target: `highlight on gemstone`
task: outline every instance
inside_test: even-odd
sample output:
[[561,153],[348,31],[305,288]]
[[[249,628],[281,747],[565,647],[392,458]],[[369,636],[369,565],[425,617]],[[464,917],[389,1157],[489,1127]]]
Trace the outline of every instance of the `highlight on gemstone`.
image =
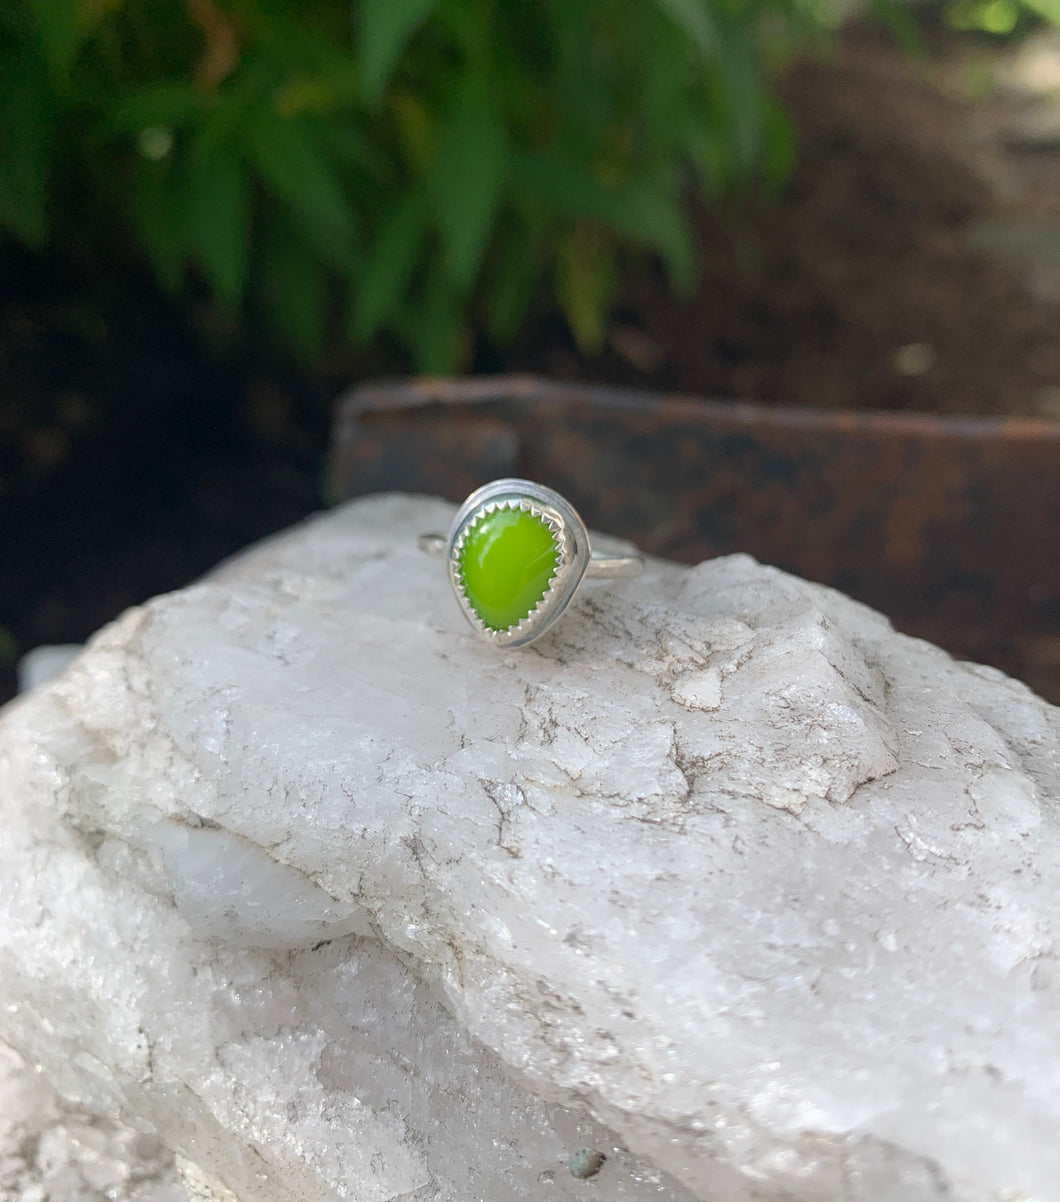
[[560,553],[552,527],[540,514],[521,507],[518,502],[505,502],[494,508],[489,508],[474,520],[463,538],[457,554],[457,560],[462,590],[471,608],[487,628],[501,632],[511,629],[533,613],[546,595],[559,567]]

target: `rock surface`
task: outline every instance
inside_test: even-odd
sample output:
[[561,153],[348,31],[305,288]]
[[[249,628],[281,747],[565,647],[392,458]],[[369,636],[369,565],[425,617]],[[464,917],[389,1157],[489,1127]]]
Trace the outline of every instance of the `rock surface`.
[[73,644],[45,645],[34,648],[20,659],[17,666],[17,675],[19,692],[26,692],[59,676],[72,661],[80,654],[82,646]]
[[[554,633],[530,650],[499,652],[472,639],[438,564],[418,554],[415,535],[447,526],[451,507],[428,499],[379,497],[355,503],[255,549],[198,586],[147,604],[103,631],[60,679],[9,705],[0,723],[0,1036],[43,1069],[70,1102],[164,1139],[216,1198],[231,1190],[241,1202],[586,1198],[785,1202],[1052,1202],[1060,1197],[1060,854],[1060,714],[1017,683],[894,633],[882,617],[838,594],[735,556],[689,568],[655,562],[638,582],[588,584]],[[574,1176],[571,1155],[605,1154],[591,1178]]]
[[67,1106],[43,1077],[12,1050],[0,1044],[0,1198],[7,1202],[128,1202],[187,1202],[187,1193],[179,1181],[173,1157],[157,1138]]

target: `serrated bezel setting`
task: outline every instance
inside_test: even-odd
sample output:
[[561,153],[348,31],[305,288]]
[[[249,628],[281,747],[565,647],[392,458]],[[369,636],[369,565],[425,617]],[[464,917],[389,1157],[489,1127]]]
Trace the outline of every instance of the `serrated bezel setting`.
[[[567,608],[587,569],[592,554],[584,523],[569,502],[555,491],[532,481],[510,478],[494,481],[471,494],[457,513],[447,539],[447,560],[451,585],[464,615],[479,637],[493,646],[514,648],[528,645],[543,635]],[[551,532],[557,553],[556,568],[539,602],[524,618],[506,629],[498,630],[486,625],[471,603],[463,578],[462,557],[466,541],[478,524],[491,514],[504,509],[522,510],[541,520]]]

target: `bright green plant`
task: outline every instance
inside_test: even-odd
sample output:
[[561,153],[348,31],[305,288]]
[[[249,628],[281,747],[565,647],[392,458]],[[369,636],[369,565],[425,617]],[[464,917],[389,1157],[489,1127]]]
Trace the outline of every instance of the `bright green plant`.
[[1060,24],[1060,0],[949,0],[944,9],[944,18],[951,27],[964,31],[975,31],[997,35],[1002,37],[1023,31],[1042,21],[1054,25]]
[[399,342],[419,370],[450,370],[465,362],[477,331],[501,342],[514,336],[535,297],[553,295],[584,349],[599,347],[624,256],[637,248],[660,255],[675,285],[690,285],[696,269],[685,205],[692,189],[717,196],[750,179],[782,175],[791,151],[787,127],[766,86],[768,44],[805,22],[797,0],[298,0],[5,0],[0,5],[0,227],[26,244],[128,259],[142,253],[170,291],[204,286],[234,314],[254,314],[309,359],[334,336],[367,341],[384,332]]

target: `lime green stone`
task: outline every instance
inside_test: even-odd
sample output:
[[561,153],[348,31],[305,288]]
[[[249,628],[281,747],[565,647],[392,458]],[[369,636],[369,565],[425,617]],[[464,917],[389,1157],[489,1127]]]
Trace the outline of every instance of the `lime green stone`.
[[479,520],[466,538],[460,557],[459,566],[468,602],[487,627],[502,631],[514,626],[534,610],[545,594],[558,566],[559,556],[550,527],[540,518],[525,510],[495,510]]

